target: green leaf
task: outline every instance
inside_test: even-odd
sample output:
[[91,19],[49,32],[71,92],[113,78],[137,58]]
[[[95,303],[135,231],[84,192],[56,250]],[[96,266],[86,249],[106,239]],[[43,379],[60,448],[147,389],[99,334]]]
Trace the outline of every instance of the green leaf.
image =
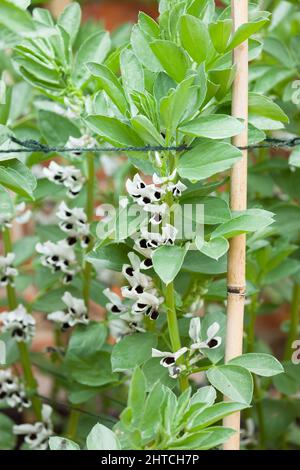
[[4,24],[8,28],[14,31],[18,32],[18,34],[25,36],[30,36],[36,30],[36,26],[34,22],[29,13],[18,7],[11,2],[5,0],[1,0],[0,5],[0,23]]
[[194,60],[199,63],[203,62],[207,57],[209,50],[210,40],[207,27],[205,23],[199,19],[194,16],[190,15],[182,15],[180,22],[180,37],[182,46],[183,46],[192,58]]
[[79,30],[81,21],[81,9],[78,3],[72,3],[67,5],[63,11],[58,18],[57,23],[69,34],[72,45],[75,40]]
[[137,367],[134,371],[131,381],[130,386],[128,398],[128,406],[131,408],[132,412],[133,423],[138,426],[143,413],[146,397],[146,379],[144,374],[141,369]]
[[89,356],[83,355],[79,356],[71,354],[68,354],[64,362],[65,366],[69,372],[70,378],[73,379],[81,384],[93,387],[98,387],[117,381],[118,377],[117,375],[112,373],[110,359],[110,354],[107,352],[95,352]]
[[174,449],[178,450],[185,449],[194,450],[192,449],[203,450],[208,450],[216,447],[222,444],[228,440],[236,431],[230,428],[226,428],[219,426],[221,427],[212,427],[206,430],[184,437],[173,442],[168,449]]
[[251,92],[248,97],[249,99],[249,122],[255,126],[260,129],[266,130],[271,129],[278,129],[283,127],[281,123],[288,123],[289,119],[287,115],[283,112],[281,108],[269,98],[264,95]]
[[88,63],[87,67],[93,77],[95,77],[97,82],[100,86],[107,94],[123,115],[125,114],[128,108],[128,104],[122,87],[119,81],[115,75],[110,71],[108,67],[95,63]]
[[162,136],[147,117],[142,115],[137,115],[131,119],[131,123],[134,129],[141,139],[146,143],[152,145],[160,145],[164,146],[165,144],[164,140]]
[[174,43],[170,41],[162,40],[156,40],[150,44],[151,49],[161,64],[166,73],[177,82],[181,82],[186,76],[188,70],[189,64],[189,60],[186,54],[182,48],[178,46]]
[[161,414],[161,410],[165,397],[167,388],[163,386],[158,380],[153,386],[150,391],[144,405],[144,410],[142,419],[140,427],[143,431],[143,437],[148,440],[150,440],[156,437],[162,418]]
[[231,86],[233,82],[235,76],[236,70],[235,66],[231,66],[227,68],[222,68],[214,70],[210,70],[208,75],[210,80],[214,84],[219,86],[215,91],[215,98],[220,101],[225,97]]
[[196,96],[198,91],[196,85],[194,87],[195,77],[192,75],[180,83],[175,90],[173,90],[165,97],[160,100],[160,113],[167,132],[166,133],[168,138],[173,135],[177,128],[187,112],[189,112],[189,105],[192,99]]
[[145,362],[142,369],[146,379],[147,383],[147,390],[150,390],[157,381],[162,385],[166,385],[170,389],[174,388],[177,382],[169,376],[168,369],[160,365],[156,358],[151,358]]
[[190,196],[186,190],[180,200],[180,204],[186,205],[191,204],[197,207],[196,205],[204,205],[203,220],[201,220],[201,214],[194,215],[194,212],[192,215],[193,220],[199,224],[212,225],[219,224],[227,221],[231,219],[231,213],[227,202],[219,197],[209,196],[205,197],[201,197],[201,190],[199,190],[199,194],[196,190],[194,195],[191,191]]
[[81,136],[80,130],[75,124],[65,117],[49,111],[40,110],[38,114],[38,124],[40,131],[42,135],[49,145],[65,145],[68,140],[70,136],[78,138]]
[[210,258],[199,252],[193,251],[189,251],[186,256],[183,265],[183,269],[187,271],[195,273],[208,274],[222,274],[227,272],[227,260],[225,256],[221,258],[217,261]]
[[103,322],[98,322],[92,321],[87,325],[78,325],[74,330],[70,338],[68,346],[66,358],[70,355],[79,356],[87,356],[91,355],[95,352],[101,351],[101,349],[106,339],[107,335],[107,329]]
[[49,440],[49,446],[51,450],[57,450],[57,451],[61,450],[65,451],[76,450],[80,450],[80,449],[79,445],[75,442],[69,439],[56,436],[52,436]]
[[116,271],[121,271],[124,264],[128,264],[128,256],[129,248],[125,244],[119,243],[121,244],[111,244],[98,249],[93,250],[87,257],[87,260],[92,263],[95,267],[105,269],[110,269]]
[[12,450],[15,448],[16,442],[16,437],[13,432],[13,427],[14,423],[9,417],[4,414],[0,413],[0,427],[1,431],[0,436],[0,446],[1,450]]
[[135,54],[143,65],[148,69],[153,72],[158,72],[162,71],[162,67],[160,63],[152,51],[150,46],[142,31],[140,29],[138,25],[134,25],[132,29],[131,38],[130,40],[132,48]]
[[110,429],[99,423],[97,423],[90,432],[87,437],[86,445],[88,450],[120,450],[120,444],[116,436]]
[[132,50],[128,49],[124,49],[121,53],[120,58],[120,64],[122,80],[122,84],[129,98],[131,92],[136,91],[143,92],[145,88],[144,81],[144,72],[141,64]]
[[204,386],[200,388],[199,388],[193,396],[191,397],[190,404],[191,405],[198,403],[205,403],[209,406],[213,405],[215,401],[217,396],[216,391],[212,386]]
[[154,39],[158,39],[159,37],[160,31],[159,26],[154,19],[149,16],[143,12],[141,11],[140,10],[138,17],[138,23],[141,30],[145,34],[150,38]]
[[9,189],[22,196],[29,196],[30,199],[34,199],[33,193],[36,186],[36,180],[35,178],[27,167],[17,159],[13,159],[6,162],[2,161],[0,165],[0,184],[1,184]]
[[217,227],[211,234],[211,238],[214,239],[218,237],[230,238],[237,235],[244,233],[248,233],[257,231],[265,228],[273,223],[272,217],[274,214],[268,211],[263,210],[259,209],[249,209],[241,213],[234,214],[233,218]]
[[209,33],[215,49],[218,53],[222,53],[226,50],[229,39],[231,34],[232,28],[232,19],[226,19],[224,20],[220,20],[216,22],[209,25]]
[[228,251],[229,247],[229,243],[225,238],[221,237],[215,238],[207,242],[203,240],[203,238],[198,236],[195,240],[196,246],[199,250],[201,252],[207,256],[216,260],[217,260],[223,256]]
[[9,193],[4,187],[0,186],[0,208],[1,216],[4,219],[10,220],[13,217],[14,213],[14,208],[13,203],[9,194]]
[[258,18],[256,21],[245,23],[238,28],[234,34],[227,48],[227,50],[231,50],[248,39],[251,36],[257,32],[269,21],[268,18]]
[[127,124],[115,118],[103,116],[95,115],[90,115],[85,120],[88,125],[93,131],[99,135],[108,142],[113,145],[128,146],[143,146],[144,144],[136,132]]
[[241,151],[235,147],[227,143],[219,142],[204,139],[194,147],[181,155],[178,165],[178,172],[181,177],[194,181],[205,179],[219,172],[225,171],[238,161],[241,156]]
[[108,32],[101,31],[95,33],[90,36],[83,42],[78,51],[75,60],[73,73],[73,77],[75,82],[77,86],[82,86],[89,77],[89,72],[86,66],[87,63],[94,62],[99,63],[103,63],[107,56],[110,50],[111,46],[111,42],[110,37]]
[[200,412],[197,416],[187,423],[187,430],[190,432],[196,432],[217,422],[221,420],[225,417],[231,414],[244,409],[247,408],[247,405],[239,403],[233,402],[221,402],[213,405],[207,408]]
[[229,364],[237,365],[245,368],[251,372],[261,376],[268,377],[274,376],[283,373],[284,371],[283,367],[279,361],[274,357],[268,354],[258,353],[247,353],[249,354],[244,354],[229,361]]
[[166,285],[173,281],[177,275],[180,270],[187,252],[188,247],[186,246],[182,247],[173,245],[175,246],[162,246],[156,249],[154,252],[152,260],[153,260],[153,268],[160,278]]
[[244,124],[239,120],[230,116],[226,115],[218,114],[213,115],[205,116],[200,116],[196,118],[189,122],[182,124],[179,128],[180,132],[195,137],[204,137],[212,139],[223,139],[237,135],[241,133],[244,128]]
[[155,348],[157,343],[157,337],[150,333],[137,333],[125,337],[114,346],[111,357],[112,368],[114,372],[132,369],[148,360],[152,354],[152,348]]
[[253,380],[249,371],[242,367],[235,365],[223,365],[211,368],[207,372],[207,378],[214,387],[230,399],[237,402],[248,405],[251,403],[253,392]]

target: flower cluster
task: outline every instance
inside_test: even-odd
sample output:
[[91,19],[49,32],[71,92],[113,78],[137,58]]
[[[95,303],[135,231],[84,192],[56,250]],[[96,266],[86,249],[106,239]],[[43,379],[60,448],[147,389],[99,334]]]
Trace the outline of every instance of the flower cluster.
[[57,311],[49,314],[47,317],[50,320],[61,324],[63,331],[78,324],[88,324],[89,322],[86,305],[83,300],[72,296],[69,292],[65,292],[62,298],[62,300],[67,307],[65,311]]
[[15,310],[8,312],[4,312],[0,314],[0,320],[3,324],[2,331],[5,332],[7,331],[11,333],[12,338],[19,342],[28,342],[34,337],[35,333],[35,325],[36,323],[34,317],[27,312],[24,306],[20,304]]
[[38,243],[36,246],[36,251],[42,255],[41,260],[42,265],[46,267],[50,268],[53,273],[58,272],[63,272],[63,281],[66,285],[72,281],[76,271],[75,261],[76,263],[76,257],[74,249],[67,240],[64,239],[57,242],[48,241],[44,243]]
[[15,259],[15,254],[13,253],[9,253],[5,256],[0,256],[0,286],[4,287],[5,286],[10,285],[14,286],[14,279],[18,274],[18,270],[12,266]]
[[151,228],[148,231],[148,223],[141,226],[140,233],[136,238],[135,243],[136,249],[146,256],[151,256],[151,251],[162,245],[174,245],[177,233],[177,229],[165,220],[169,217],[169,207],[163,199],[167,193],[171,193],[174,198],[180,197],[186,187],[181,181],[175,182],[176,176],[176,169],[169,177],[161,177],[154,173],[151,184],[146,184],[142,179],[138,173],[133,178],[126,181],[126,189],[135,202],[143,208],[143,211],[150,215],[149,222]]
[[17,377],[12,374],[11,370],[7,369],[8,370],[0,370],[0,403],[4,403],[3,402],[12,408],[17,408],[20,413],[23,408],[27,408],[31,406],[31,402],[26,396],[25,390],[23,385]]
[[48,447],[48,442],[53,433],[53,428],[51,418],[52,408],[48,405],[44,404],[42,408],[42,421],[36,422],[32,424],[26,424],[16,425],[12,428],[15,435],[23,435],[25,443],[29,446],[30,450],[46,450]]
[[90,227],[87,221],[87,217],[85,212],[81,207],[69,208],[64,201],[59,206],[56,215],[60,221],[59,224],[60,229],[67,234],[67,238],[60,240],[57,242],[48,241],[43,243],[38,243],[36,246],[36,251],[42,255],[41,260],[42,265],[51,269],[52,273],[59,272],[63,272],[63,283],[66,284],[70,283],[77,271],[76,262],[76,256],[74,246],[79,240],[82,248],[87,248],[90,242]]
[[59,226],[62,231],[68,234],[68,244],[71,245],[75,244],[78,239],[81,241],[82,248],[86,248],[89,244],[90,240],[89,233],[89,225],[87,222],[87,217],[85,212],[83,208],[69,208],[64,201],[60,205],[56,214],[60,221]]
[[[201,333],[201,321],[199,317],[193,317],[190,322],[189,335],[192,341],[190,348],[184,347],[175,352],[160,351],[156,349],[152,349],[152,357],[161,357],[160,364],[164,367],[168,368],[170,377],[177,378],[179,374],[205,357],[205,350],[218,348],[221,344],[222,340],[220,336],[216,336],[220,329],[220,325],[216,322],[212,323],[208,328],[204,339]],[[189,351],[189,355],[184,364],[178,364],[177,360]]]
[[[128,282],[128,286],[123,286],[121,290],[122,296],[126,300],[125,302],[116,294],[107,289],[104,292],[110,301],[106,306],[109,311],[114,314],[118,314],[120,319],[125,323],[125,330],[134,331],[144,331],[140,324],[141,324],[144,315],[148,316],[151,320],[156,320],[159,315],[159,308],[164,299],[159,294],[157,290],[153,285],[153,281],[151,277],[141,272],[141,270],[146,270],[152,267],[152,260],[148,258],[142,261],[136,253],[131,252],[127,255],[131,264],[127,264],[123,266],[122,273]],[[118,324],[119,328],[122,325]]]
[[43,169],[44,176],[48,179],[54,183],[58,185],[63,185],[68,190],[67,195],[72,198],[76,197],[80,192],[83,186],[85,180],[82,175],[80,170],[73,166],[62,166],[58,164],[54,161],[51,161],[49,166]]

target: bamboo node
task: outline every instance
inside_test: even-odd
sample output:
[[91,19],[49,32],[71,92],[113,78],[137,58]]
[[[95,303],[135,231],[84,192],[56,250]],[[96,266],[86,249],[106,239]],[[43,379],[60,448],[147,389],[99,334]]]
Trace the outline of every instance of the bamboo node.
[[243,296],[247,295],[246,294],[246,287],[244,286],[228,286],[227,289],[228,294],[233,294]]

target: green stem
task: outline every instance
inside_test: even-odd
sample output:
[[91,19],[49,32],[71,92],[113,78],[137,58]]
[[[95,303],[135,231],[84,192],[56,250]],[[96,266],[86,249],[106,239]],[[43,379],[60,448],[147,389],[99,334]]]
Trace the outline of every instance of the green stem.
[[262,395],[258,379],[256,376],[253,377],[254,381],[254,395],[257,414],[258,424],[258,431],[259,449],[264,450],[266,446],[265,424],[264,413],[263,407],[262,404]]
[[72,409],[70,414],[69,419],[67,433],[67,437],[72,440],[76,438],[77,430],[79,421],[80,413],[78,410],[74,409]]
[[249,323],[247,335],[247,352],[250,353],[254,351],[255,335],[255,328],[257,312],[258,304],[258,298],[257,294],[253,296],[251,300],[251,304],[249,306],[250,321]]
[[[31,364],[28,346],[24,341],[17,343],[19,351],[26,387],[29,393],[32,403],[33,408],[37,419],[41,421],[41,411],[42,405],[40,399],[36,396],[37,390],[37,384],[33,374]],[[12,310],[16,309],[17,305],[17,297],[16,292],[13,286],[8,285],[6,289],[7,290],[7,294],[9,309]],[[3,237],[4,249],[6,254],[13,252],[12,241],[11,242],[10,232],[8,228],[3,229]]]
[[299,311],[300,307],[300,284],[295,283],[293,289],[292,300],[290,310],[290,322],[288,336],[286,343],[284,355],[284,359],[287,360],[291,359],[292,351],[292,346],[293,342],[297,339],[298,327],[300,319]]
[[[166,298],[165,298],[167,309],[167,318],[169,334],[173,351],[174,352],[178,351],[181,347],[181,343],[176,312],[175,302],[174,287],[172,282],[166,286]],[[187,377],[180,377],[179,379],[181,391],[184,391],[189,385]],[[183,363],[183,359],[182,357],[178,359],[178,363]]]
[[[93,221],[94,209],[94,187],[95,173],[94,154],[91,152],[87,154],[87,174],[88,172],[86,188],[87,189],[86,206],[86,213],[89,224]],[[88,262],[84,260],[83,265],[83,297],[87,308],[89,307],[90,289],[91,278],[92,272],[92,265]],[[93,245],[92,240],[86,250],[86,254],[90,251]]]
[[[87,190],[86,199],[86,207],[85,207],[87,218],[88,223],[91,223],[93,221],[94,211],[94,192],[95,170],[94,154],[90,151],[87,155],[87,175],[86,192]],[[89,311],[90,289],[91,280],[92,274],[92,265],[84,259],[82,269],[83,267],[83,298],[88,311]],[[76,410],[72,410],[69,417],[68,427],[67,431],[67,435],[70,439],[74,439],[76,437],[79,420],[79,412]],[[91,250],[93,246],[92,239],[85,251],[85,255]]]
[[[258,380],[255,376],[253,377],[254,383],[254,396],[257,415],[258,423],[258,433],[259,445],[260,449],[265,449],[265,422],[263,408],[261,401],[262,399],[262,391]],[[254,351],[255,339],[255,328],[258,306],[258,296],[257,294],[252,297],[250,305],[249,304],[250,322],[248,327],[247,344],[247,352],[250,353]]]

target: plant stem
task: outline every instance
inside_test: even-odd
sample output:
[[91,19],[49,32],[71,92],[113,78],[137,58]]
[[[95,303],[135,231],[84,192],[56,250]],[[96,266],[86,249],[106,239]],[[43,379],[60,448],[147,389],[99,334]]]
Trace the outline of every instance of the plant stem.
[[[40,399],[36,396],[37,390],[37,384],[32,371],[28,345],[22,341],[17,343],[18,347],[23,371],[27,390],[28,390],[32,403],[33,408],[37,419],[41,421],[41,411],[42,405]],[[10,285],[7,285],[7,297],[8,301],[9,309],[12,310],[16,309],[17,305],[17,297],[16,292],[14,287]],[[12,249],[12,243],[9,229],[5,228],[3,231],[3,237],[4,249],[6,254],[13,252]]]
[[67,433],[67,437],[72,440],[76,438],[77,430],[79,421],[80,413],[78,410],[74,409],[72,409],[70,414],[69,419]]
[[262,398],[261,390],[259,384],[258,379],[255,375],[253,378],[254,382],[254,395],[257,414],[258,424],[258,431],[259,447],[261,450],[265,449],[266,442],[265,433],[265,424],[263,407],[261,402]]
[[298,327],[300,319],[299,311],[300,307],[300,284],[295,283],[293,289],[292,300],[290,310],[290,322],[288,336],[286,343],[284,355],[284,359],[287,360],[291,359],[292,351],[292,346],[293,342],[297,339]]
[[[86,207],[85,207],[87,218],[87,222],[90,223],[93,221],[94,211],[94,192],[95,170],[94,155],[91,151],[87,155],[87,172],[86,195]],[[89,311],[90,289],[92,270],[92,266],[84,257],[82,266],[83,272],[83,298],[88,312]],[[69,419],[67,430],[67,435],[70,439],[74,439],[76,437],[79,420],[79,412],[76,410],[72,410],[70,414]],[[92,249],[93,244],[92,239],[85,251],[84,256]]]
[[255,328],[257,311],[258,305],[257,298],[258,298],[256,293],[251,299],[251,303],[249,307],[250,320],[248,328],[247,341],[247,352],[250,353],[254,351],[255,335]]
[[[178,325],[176,312],[174,292],[174,286],[172,282],[166,286],[166,295],[167,317],[169,334],[173,351],[174,352],[178,351],[181,347],[181,343]],[[187,377],[180,377],[179,379],[181,391],[184,391],[189,385]],[[179,364],[180,363],[184,362],[182,357],[178,359]]]
[[[94,188],[95,172],[94,155],[91,151],[87,155],[87,174],[88,172],[86,188],[87,189],[86,202],[86,212],[88,223],[90,223],[93,221],[94,209]],[[90,288],[92,269],[92,265],[84,259],[83,264],[83,297],[88,310],[89,304],[90,292]],[[91,240],[86,250],[86,255],[91,249],[93,244]]]

